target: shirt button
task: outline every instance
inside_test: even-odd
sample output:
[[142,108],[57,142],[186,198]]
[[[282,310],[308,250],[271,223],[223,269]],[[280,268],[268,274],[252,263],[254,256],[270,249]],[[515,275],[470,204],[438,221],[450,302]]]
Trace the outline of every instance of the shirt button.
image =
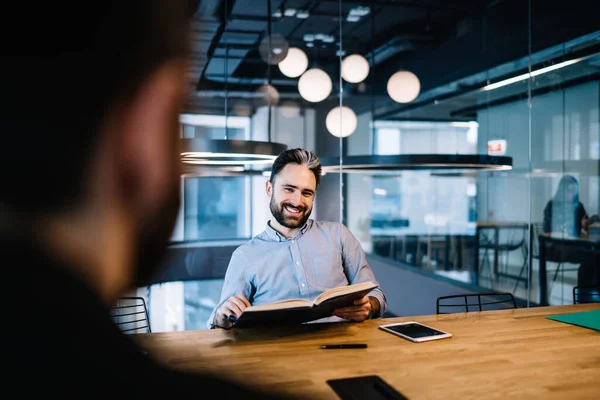
[[296,261],[296,265],[299,265],[299,263],[300,262]]
[[292,245],[295,241],[293,240],[291,240]]
[[301,287],[304,288],[305,286],[304,282],[303,284],[302,282]]

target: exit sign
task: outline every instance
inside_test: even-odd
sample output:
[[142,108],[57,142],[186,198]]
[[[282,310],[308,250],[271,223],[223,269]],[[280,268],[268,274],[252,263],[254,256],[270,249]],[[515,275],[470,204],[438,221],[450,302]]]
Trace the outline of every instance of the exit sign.
[[504,155],[506,152],[507,143],[506,140],[491,140],[489,141],[488,142],[488,155]]

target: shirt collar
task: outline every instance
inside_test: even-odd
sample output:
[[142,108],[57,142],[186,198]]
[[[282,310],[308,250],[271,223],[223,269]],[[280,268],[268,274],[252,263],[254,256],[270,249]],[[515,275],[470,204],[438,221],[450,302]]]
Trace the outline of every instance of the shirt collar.
[[314,221],[309,218],[303,227],[298,231],[294,237],[290,239],[286,238],[270,226],[270,219],[266,224],[265,233],[266,231],[267,236],[273,240],[281,242],[282,241],[286,241],[294,239],[299,239],[303,235],[311,228]]

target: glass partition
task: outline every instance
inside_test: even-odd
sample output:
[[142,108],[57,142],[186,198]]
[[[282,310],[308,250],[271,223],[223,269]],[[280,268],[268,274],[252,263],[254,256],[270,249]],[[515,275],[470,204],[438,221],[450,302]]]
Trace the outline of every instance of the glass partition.
[[[397,4],[397,12],[406,11],[395,27],[396,36],[369,37],[375,49],[401,40],[412,45],[410,51],[401,50],[393,65],[375,62],[378,83],[369,110],[358,114],[358,129],[345,140],[345,155],[372,154],[477,154],[512,156],[512,169],[503,171],[432,169],[406,166],[366,173],[346,173],[346,222],[375,260],[404,270],[417,270],[423,279],[415,280],[407,273],[395,273],[396,280],[386,284],[393,290],[411,289],[401,282],[405,278],[422,285],[421,300],[432,303],[441,293],[437,281],[453,285],[451,291],[512,292],[520,306],[573,303],[572,287],[598,283],[597,232],[594,222],[600,194],[598,186],[598,116],[597,29],[589,18],[579,16],[591,11],[589,3],[577,2],[569,11],[575,21],[584,20],[569,32],[552,32],[547,21],[565,21],[558,6],[531,8],[531,2],[502,1],[490,3],[474,2],[465,14],[455,2],[432,6],[426,10]],[[414,73],[420,80],[420,93],[411,101],[390,102],[394,97],[392,81],[394,67]],[[421,309],[403,305],[400,294],[395,311],[402,315],[415,315]],[[379,8],[391,12],[391,7],[373,4],[370,15],[384,26],[386,17],[378,13]],[[567,175],[573,177],[574,186],[563,195],[560,182]],[[428,30],[414,29],[422,20],[418,13],[426,13]],[[346,105],[359,102],[350,98],[361,96],[359,87],[345,98]],[[436,46],[423,45],[415,37],[423,38],[427,31]],[[350,48],[359,46],[356,39],[343,42]],[[572,200],[575,192],[586,212]],[[441,34],[443,27],[453,34]],[[549,201],[556,206],[549,212]]]
[[[199,11],[195,36],[201,65],[195,71],[196,91],[182,119],[182,135],[277,142],[314,151],[322,159],[333,159],[343,172],[326,170],[316,196],[312,218],[343,222],[361,242],[370,264],[388,297],[389,315],[434,314],[436,297],[460,293],[507,292],[513,294],[519,307],[572,303],[572,287],[599,283],[598,252],[600,185],[600,89],[599,85],[600,37],[591,2],[575,0],[567,10],[552,2],[542,5],[517,0],[412,2],[228,0]],[[179,223],[173,237],[175,250],[191,240],[210,261],[191,263],[192,251],[169,259],[175,271],[196,271],[187,279],[153,285],[150,314],[163,321],[153,330],[204,329],[207,315],[218,300],[228,257],[235,247],[262,231],[270,215],[265,187],[269,166],[242,166],[204,170],[204,175],[182,178],[183,201]],[[453,164],[451,156],[510,157],[509,167]],[[377,165],[377,156],[428,155],[438,163]],[[375,163],[369,171],[352,169],[348,161],[357,155]]]

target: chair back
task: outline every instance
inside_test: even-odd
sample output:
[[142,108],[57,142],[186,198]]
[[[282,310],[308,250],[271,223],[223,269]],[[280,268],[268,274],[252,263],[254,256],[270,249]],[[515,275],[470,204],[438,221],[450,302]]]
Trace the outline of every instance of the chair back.
[[532,258],[539,259],[539,235],[543,230],[543,222],[536,222],[531,224],[531,236],[530,240],[531,246],[531,250],[530,248]]
[[600,303],[600,285],[595,285],[593,286],[575,286],[573,289],[573,304],[592,303]]
[[479,228],[479,240],[480,244],[479,247],[485,249],[493,249],[501,251],[510,251],[518,249],[526,244],[526,239],[527,227],[515,226],[510,226],[508,227],[503,227],[496,229],[483,227]]
[[149,315],[144,297],[121,297],[111,309],[111,316],[114,322],[123,333],[131,334],[132,333],[147,333],[151,332],[151,328],[149,319]]
[[484,311],[504,309],[516,309],[517,307],[513,294],[508,292],[489,292],[487,293],[461,294],[438,297],[436,303],[436,310],[437,314],[446,314],[467,312]]

